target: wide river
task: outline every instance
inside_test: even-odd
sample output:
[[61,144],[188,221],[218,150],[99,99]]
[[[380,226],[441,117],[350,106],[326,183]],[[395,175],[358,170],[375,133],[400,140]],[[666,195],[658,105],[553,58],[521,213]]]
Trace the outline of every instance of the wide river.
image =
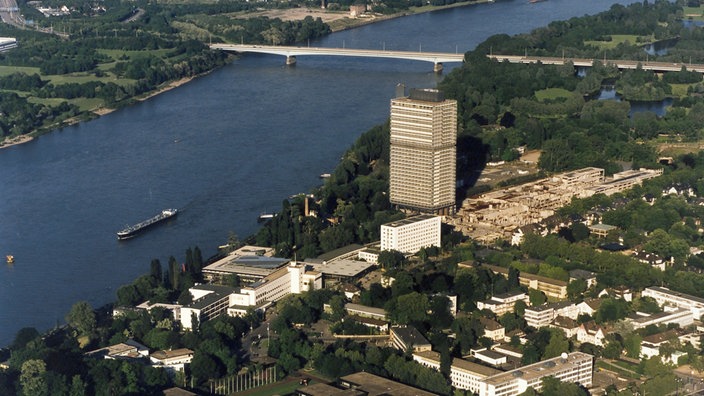
[[[26,144],[0,150],[0,257],[10,253],[17,259],[14,265],[0,264],[0,346],[7,345],[21,327],[35,327],[41,331],[64,322],[65,315],[76,301],[85,300],[97,307],[114,300],[116,288],[149,271],[150,260],[158,257],[164,265],[171,255],[182,261],[187,247],[199,246],[205,258],[214,254],[232,232],[243,238],[257,231],[256,217],[262,212],[277,210],[288,195],[306,191],[320,183],[319,175],[333,170],[341,155],[362,132],[388,119],[389,103],[399,82],[409,87],[433,87],[439,80],[429,63],[395,60],[318,57],[299,57],[296,67],[285,67],[282,56],[246,55],[231,64],[179,88],[95,120],[48,134]],[[500,1],[399,18],[333,34],[311,45],[333,47],[465,52],[495,33],[524,33],[553,21],[608,10],[614,0],[553,0],[530,4],[525,0]],[[183,211],[173,220],[130,240],[117,242],[115,232],[172,206]],[[446,73],[456,65],[446,64]],[[619,0],[620,5],[635,2]]]

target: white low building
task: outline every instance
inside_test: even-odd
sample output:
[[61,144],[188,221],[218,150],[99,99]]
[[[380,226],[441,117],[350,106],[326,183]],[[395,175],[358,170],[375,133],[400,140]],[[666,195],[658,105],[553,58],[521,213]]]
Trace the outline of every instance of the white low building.
[[432,215],[424,214],[381,225],[380,234],[381,250],[395,250],[407,254],[415,254],[422,248],[434,246],[441,247],[441,217]]
[[163,368],[170,373],[174,373],[184,371],[185,365],[190,363],[193,359],[194,351],[186,348],[180,348],[180,349],[156,351],[149,356],[153,367]]
[[652,297],[661,306],[667,306],[681,308],[690,310],[694,318],[700,318],[704,312],[704,299],[694,296],[670,290],[663,287],[657,287],[649,287],[643,290],[640,297]]
[[181,324],[183,329],[192,329],[193,317],[200,323],[225,313],[231,316],[242,316],[250,309],[258,309],[278,300],[289,294],[299,294],[303,292],[322,288],[322,275],[315,271],[308,271],[305,264],[293,262],[289,265],[281,268],[261,280],[240,289],[236,289],[223,286],[209,285],[199,285],[189,289],[193,297],[193,302],[181,308]]
[[631,323],[634,329],[639,329],[644,328],[650,325],[661,325],[676,324],[680,327],[685,327],[693,324],[694,318],[691,311],[683,308],[677,308],[677,309],[654,314],[640,314],[639,317],[632,319],[627,319],[627,322]]
[[528,302],[528,296],[522,292],[509,292],[494,296],[489,300],[477,302],[477,308],[480,310],[486,309],[492,311],[497,316],[503,315],[504,313],[513,312],[516,301],[521,301]]
[[582,352],[574,352],[558,357],[549,359],[509,371],[493,375],[483,379],[479,382],[480,388],[476,393],[480,396],[515,396],[524,392],[530,387],[538,391],[542,390],[542,379],[546,377],[551,376],[563,382],[578,383],[588,388],[592,385],[593,371],[593,356]]
[[[453,358],[450,369],[450,377],[453,387],[459,389],[468,390],[474,393],[479,393],[480,381],[485,378],[500,373],[499,370],[468,361],[463,359]],[[426,351],[413,354],[413,359],[423,365],[440,371],[440,353],[432,351]]]

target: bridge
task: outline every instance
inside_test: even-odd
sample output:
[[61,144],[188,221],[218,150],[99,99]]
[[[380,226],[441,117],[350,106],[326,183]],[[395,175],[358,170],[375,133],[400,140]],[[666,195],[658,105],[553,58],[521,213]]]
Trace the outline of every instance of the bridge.
[[[441,72],[443,68],[443,63],[464,62],[464,53],[457,53],[398,51],[363,49],[279,46],[237,44],[211,44],[209,48],[232,52],[244,53],[248,52],[281,55],[286,57],[286,65],[295,65],[297,56],[337,56],[383,58],[414,60],[434,63],[434,72]],[[486,57],[502,62],[529,64],[539,62],[543,64],[558,65],[571,64],[578,67],[591,67],[597,61],[607,65],[613,65],[621,69],[635,69],[640,65],[641,69],[657,72],[673,72],[680,71],[684,66],[689,71],[704,73],[704,64],[662,62],[623,60],[571,58],[506,55],[491,54]]]
[[256,53],[273,54],[286,56],[286,65],[295,65],[297,56],[338,56],[359,57],[380,58],[403,59],[430,62],[434,64],[434,72],[440,72],[443,68],[443,63],[459,62],[463,62],[464,58],[464,53],[450,53],[428,52],[396,51],[357,49],[309,47],[271,46],[255,45],[232,44],[211,44],[210,48],[226,51],[244,53],[249,52]]
[[489,58],[499,61],[507,61],[511,63],[520,63],[524,64],[537,63],[556,65],[563,65],[569,63],[578,67],[590,67],[597,61],[607,65],[613,65],[622,70],[627,69],[635,70],[639,65],[644,70],[648,70],[656,72],[667,72],[680,71],[684,66],[689,71],[694,71],[704,73],[704,64],[679,63],[665,62],[623,60],[601,59],[566,58],[550,57],[537,57],[506,55],[488,55]]

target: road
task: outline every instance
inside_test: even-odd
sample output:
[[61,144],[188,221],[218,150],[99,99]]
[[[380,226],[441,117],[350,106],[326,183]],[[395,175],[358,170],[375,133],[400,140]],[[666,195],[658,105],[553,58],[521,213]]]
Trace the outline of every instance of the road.
[[18,6],[15,0],[0,0],[0,17],[4,23],[10,24],[18,27],[23,28],[24,26],[24,21],[22,17],[19,12]]

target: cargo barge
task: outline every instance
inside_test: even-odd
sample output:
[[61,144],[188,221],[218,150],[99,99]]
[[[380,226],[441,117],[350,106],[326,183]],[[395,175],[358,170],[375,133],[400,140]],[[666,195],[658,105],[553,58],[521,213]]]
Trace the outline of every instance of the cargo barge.
[[159,214],[151,218],[144,221],[128,227],[122,230],[117,232],[117,236],[118,240],[128,239],[134,237],[137,233],[146,228],[175,216],[179,210],[171,208],[162,210]]

